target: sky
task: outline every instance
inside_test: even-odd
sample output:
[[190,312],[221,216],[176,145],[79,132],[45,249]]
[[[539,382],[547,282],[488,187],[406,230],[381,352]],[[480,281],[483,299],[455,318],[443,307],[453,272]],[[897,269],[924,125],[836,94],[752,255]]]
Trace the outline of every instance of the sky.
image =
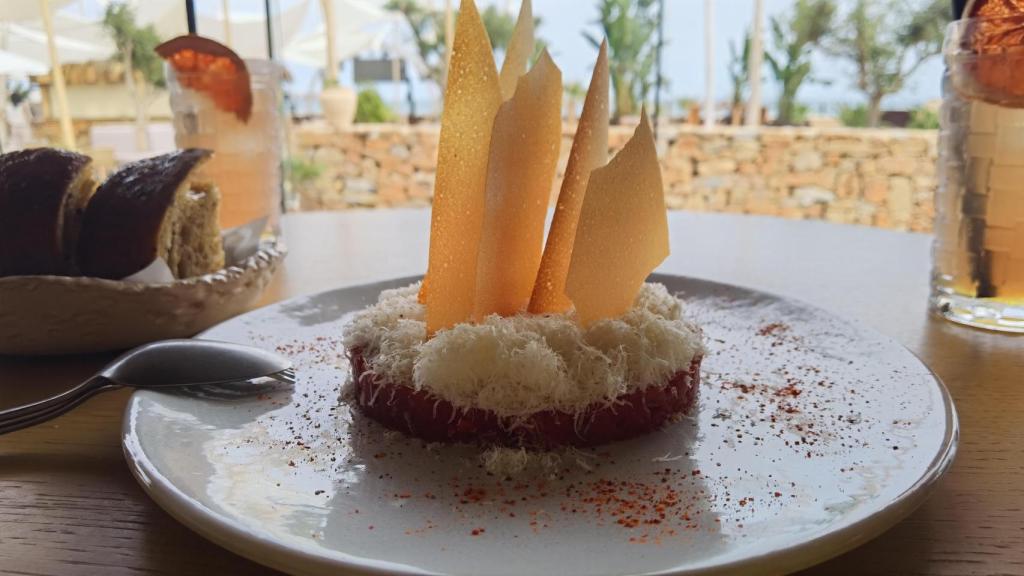
[[[669,82],[669,92],[673,100],[685,97],[702,99],[704,90],[704,0],[666,0],[664,70]],[[585,29],[598,31],[596,2],[589,0],[534,0],[534,11],[543,19],[538,33],[551,43],[553,55],[567,81],[587,82],[596,53],[580,33]],[[715,0],[715,83],[717,96],[724,101],[731,96],[731,85],[727,72],[730,57],[729,42],[739,46],[753,22],[753,0]],[[852,85],[853,71],[844,61],[820,56],[815,63],[815,76],[831,84],[805,84],[800,93],[800,100],[815,109],[823,106],[831,110],[843,103],[859,103],[860,97]],[[886,100],[884,104],[890,107],[908,107],[939,98],[942,69],[941,58],[935,57],[919,69],[903,92]],[[785,13],[795,4],[795,0],[764,0],[766,19]],[[766,101],[774,101],[778,95],[770,72],[765,71],[764,86]]]
[[[704,0],[666,0],[664,70],[667,80],[666,99],[674,103],[683,98],[703,99],[704,88]],[[597,0],[534,0],[534,12],[543,20],[537,34],[548,41],[552,55],[562,71],[565,82],[588,83],[596,51],[582,35],[585,30],[600,36],[597,20]],[[720,101],[729,99],[732,87],[727,73],[730,57],[730,42],[739,46],[752,23],[753,0],[715,0],[715,88]],[[853,71],[849,64],[835,58],[818,55],[815,62],[815,73],[818,83],[806,83],[799,94],[799,100],[814,111],[835,112],[840,106],[861,103],[863,98],[853,87]],[[909,108],[940,97],[941,59],[936,56],[919,69],[902,92],[886,99],[883,105],[889,108]],[[292,66],[293,81],[289,89],[295,93],[309,93],[306,102],[315,102],[319,71],[308,67]],[[766,21],[791,9],[796,0],[765,0]],[[232,12],[261,12],[264,0],[231,0]],[[437,89],[418,82],[415,89],[417,100],[427,106],[436,97]],[[765,102],[770,105],[777,99],[777,87],[766,67],[764,78]],[[221,9],[221,0],[195,0],[199,11],[215,13]],[[477,0],[480,5],[494,4],[502,8],[518,10],[519,0]],[[397,100],[398,92],[388,84],[379,87],[386,101]],[[420,0],[441,8],[445,0]],[[311,28],[316,25],[314,13],[307,25]],[[384,0],[363,0],[382,4]],[[348,76],[343,67],[342,82]],[[276,0],[288,4],[290,0]]]

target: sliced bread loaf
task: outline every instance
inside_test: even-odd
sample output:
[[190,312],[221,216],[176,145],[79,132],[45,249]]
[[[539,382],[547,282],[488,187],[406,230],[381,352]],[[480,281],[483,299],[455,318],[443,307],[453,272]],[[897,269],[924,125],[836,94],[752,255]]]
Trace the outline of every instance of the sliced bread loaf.
[[0,155],[0,275],[71,275],[77,272],[74,257],[79,229],[84,209],[95,188],[95,182],[90,158],[81,154],[48,148],[22,150]]
[[223,267],[224,257],[218,225],[219,193],[213,185],[196,180],[195,170],[213,154],[204,149],[186,149],[129,164],[120,169],[97,189],[85,212],[78,244],[78,262],[83,274],[102,278],[119,279],[129,276],[149,265],[158,257],[165,261],[175,278],[185,278],[213,272]]

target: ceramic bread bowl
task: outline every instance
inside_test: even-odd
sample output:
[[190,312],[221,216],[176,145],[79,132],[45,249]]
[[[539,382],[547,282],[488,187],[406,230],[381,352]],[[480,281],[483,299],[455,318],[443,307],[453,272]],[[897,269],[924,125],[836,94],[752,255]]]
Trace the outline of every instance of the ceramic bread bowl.
[[11,276],[0,278],[0,355],[43,355],[102,352],[125,349],[155,340],[191,336],[251,308],[269,283],[285,253],[282,245],[270,244],[244,260],[213,273],[166,283],[149,284],[87,277],[41,276]]
[[284,251],[276,242],[258,242],[265,220],[222,233],[218,226],[220,195],[215,184],[202,178],[196,170],[213,154],[203,149],[185,149],[127,164],[97,187],[88,156],[52,149],[31,149],[0,155],[0,354],[34,355],[100,352],[126,348],[159,339],[189,336],[250,308],[267,285]]

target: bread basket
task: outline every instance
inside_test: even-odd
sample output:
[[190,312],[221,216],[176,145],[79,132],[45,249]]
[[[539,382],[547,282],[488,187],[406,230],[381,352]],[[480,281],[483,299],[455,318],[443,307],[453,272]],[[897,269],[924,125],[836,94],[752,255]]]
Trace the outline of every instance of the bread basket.
[[190,336],[249,309],[253,306],[270,281],[285,253],[283,244],[275,242],[262,245],[255,253],[217,272],[194,278],[151,284],[80,277],[36,276],[0,277],[0,355],[47,355],[102,352],[125,349],[156,340]]

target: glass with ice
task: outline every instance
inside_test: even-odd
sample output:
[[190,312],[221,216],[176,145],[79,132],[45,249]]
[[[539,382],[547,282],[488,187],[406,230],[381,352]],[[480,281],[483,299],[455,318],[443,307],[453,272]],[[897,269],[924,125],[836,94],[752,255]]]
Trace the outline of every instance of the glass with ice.
[[1024,16],[994,19],[965,19],[949,25],[944,52],[947,64],[939,146],[939,187],[936,197],[936,219],[931,302],[934,310],[948,319],[973,326],[1005,331],[1024,332],[1024,73],[1024,20]]
[[220,223],[223,230],[267,219],[263,237],[276,235],[280,216],[282,187],[281,86],[282,73],[278,63],[266,60],[246,60],[252,95],[252,111],[247,121],[243,121],[233,112],[219,108],[211,95],[187,87],[194,84],[183,77],[189,74],[210,74],[206,72],[176,71],[173,66],[166,66],[176,143],[179,148],[196,147],[211,149],[215,154],[202,168],[202,174],[218,186],[221,196]]

